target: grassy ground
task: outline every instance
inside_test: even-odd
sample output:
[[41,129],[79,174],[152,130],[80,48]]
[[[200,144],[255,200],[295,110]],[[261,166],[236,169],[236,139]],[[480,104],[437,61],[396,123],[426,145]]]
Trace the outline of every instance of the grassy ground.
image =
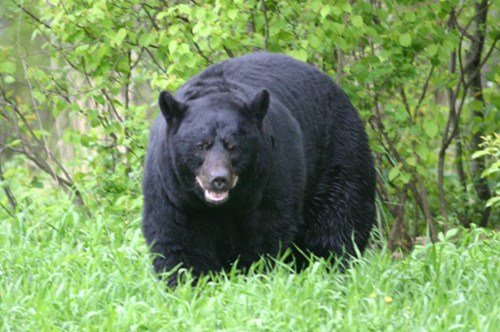
[[300,274],[292,273],[287,265],[279,264],[272,272],[264,273],[256,271],[246,276],[238,274],[221,276],[215,281],[203,281],[198,288],[182,285],[174,291],[166,289],[152,274],[147,249],[140,234],[140,214],[117,217],[104,212],[95,212],[91,218],[85,217],[61,199],[54,202],[48,197],[22,208],[13,219],[0,211],[0,329],[23,331],[84,330],[121,331],[137,330],[190,331],[254,331],[258,330],[295,331],[498,331],[500,324],[500,272],[499,261],[500,235],[480,229],[464,232],[435,245],[416,248],[410,256],[394,261],[385,250],[370,250],[345,273],[329,269],[325,262],[317,261]]

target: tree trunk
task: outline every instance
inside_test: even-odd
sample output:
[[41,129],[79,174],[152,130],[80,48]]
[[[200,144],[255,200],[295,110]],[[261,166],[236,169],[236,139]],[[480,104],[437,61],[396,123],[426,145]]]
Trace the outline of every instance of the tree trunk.
[[[481,68],[481,57],[485,39],[488,4],[486,0],[479,2],[475,2],[474,32],[471,41],[471,45],[467,55],[466,70],[466,74],[470,83],[470,95],[474,100],[472,112],[472,117],[477,118],[484,119],[484,115],[485,103],[482,91]],[[471,173],[475,191],[482,204],[485,205],[487,200],[492,196],[486,180],[480,176],[485,169],[485,163],[483,158],[479,158],[471,160]],[[485,136],[484,127],[481,125],[473,129],[470,145],[473,152],[479,149],[479,145],[482,141],[481,136]],[[485,208],[482,215],[481,226],[486,227],[488,224],[490,213],[490,208]]]

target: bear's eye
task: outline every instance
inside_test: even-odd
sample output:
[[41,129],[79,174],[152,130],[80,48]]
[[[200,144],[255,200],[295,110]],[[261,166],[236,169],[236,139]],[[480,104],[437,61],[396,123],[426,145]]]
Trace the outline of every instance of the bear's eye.
[[236,144],[230,143],[225,143],[225,148],[230,152],[236,152],[240,149],[239,148]]
[[210,148],[210,144],[207,142],[201,142],[203,143],[199,143],[196,147],[197,150],[200,151],[208,150]]

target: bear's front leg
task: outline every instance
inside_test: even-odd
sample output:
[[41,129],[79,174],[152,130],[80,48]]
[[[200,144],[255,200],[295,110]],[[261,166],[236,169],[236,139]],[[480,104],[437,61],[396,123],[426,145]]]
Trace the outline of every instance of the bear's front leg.
[[[154,271],[157,273],[168,272],[178,267],[187,269],[192,271],[194,277],[196,278],[211,271],[219,271],[222,266],[216,254],[216,247],[213,238],[208,234],[198,227],[196,227],[196,223],[190,222],[187,216],[164,200],[160,197],[156,197],[156,202],[160,202],[160,204],[151,204],[154,200],[146,200],[144,205],[143,226],[143,232],[146,239],[147,243],[151,248],[151,252],[155,255],[153,262]],[[170,276],[168,282],[169,286],[175,286],[177,283],[177,271]]]
[[301,214],[298,205],[273,204],[269,207],[262,204],[247,221],[237,223],[236,232],[238,235],[234,236],[239,241],[235,244],[235,248],[239,257],[239,266],[245,269],[250,267],[252,263],[258,260],[262,257],[276,257],[285,252],[290,246],[296,234],[299,225],[301,221]]
[[200,276],[204,275],[212,271],[219,271],[222,267],[219,261],[215,256],[215,253],[211,253],[210,250],[205,251],[197,250],[191,250],[175,244],[165,245],[154,244],[150,250],[156,255],[153,261],[153,266],[156,273],[160,273],[174,271],[168,278],[167,282],[169,287],[175,287],[178,282],[178,268],[184,268],[189,270],[194,278],[194,284],[198,280]]

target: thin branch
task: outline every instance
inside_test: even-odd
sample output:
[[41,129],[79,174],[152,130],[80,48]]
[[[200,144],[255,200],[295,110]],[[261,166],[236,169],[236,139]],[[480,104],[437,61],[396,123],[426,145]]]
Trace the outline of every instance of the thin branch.
[[267,13],[267,7],[266,2],[265,0],[261,0],[263,16],[264,16],[264,29],[265,27],[264,36],[264,50],[268,50],[269,34],[269,21]]
[[15,218],[15,215],[10,211],[9,210],[5,205],[0,202],[0,207],[1,207],[5,210],[7,214],[13,218]]
[[389,237],[389,247],[390,251],[394,251],[395,247],[396,237],[397,235],[402,243],[404,237],[406,237],[406,240],[412,241],[411,240],[408,233],[404,234],[403,226],[404,216],[404,207],[408,196],[407,192],[408,188],[408,185],[405,185],[402,191],[402,196],[399,201],[396,210],[396,217],[391,230]]
[[[142,3],[141,6],[143,8],[152,24],[156,30],[161,31],[162,29],[163,28],[159,27],[155,19],[150,13],[147,8],[148,6],[144,3]],[[159,9],[154,9],[157,10]]]
[[119,114],[115,107],[111,98],[107,92],[106,89],[102,88],[101,91],[104,95],[109,104],[112,111],[115,116],[118,120],[118,121],[122,123],[124,121],[122,117]]
[[45,26],[46,28],[51,29],[52,29],[50,25],[48,23],[44,22],[29,11],[20,4],[15,1],[12,1],[16,6],[29,16],[34,20],[39,23]]
[[436,66],[432,65],[428,75],[426,81],[422,90],[422,93],[420,97],[414,110],[415,117],[417,116],[418,112],[423,101],[426,95],[429,83],[433,73],[435,67]]
[[167,73],[167,71],[157,60],[148,48],[146,48],[146,51],[152,60],[161,71],[165,74]]
[[406,95],[403,85],[400,88],[400,94],[402,98],[403,104],[407,113],[408,113],[409,119],[411,125],[413,122],[413,117],[411,111]]
[[[4,184],[3,187],[3,189],[8,199],[9,203],[14,211],[16,210],[17,206],[17,201],[10,188],[8,185]],[[0,163],[0,181],[5,182],[5,178],[4,177],[2,168]],[[7,210],[6,208],[7,212],[10,212]]]

